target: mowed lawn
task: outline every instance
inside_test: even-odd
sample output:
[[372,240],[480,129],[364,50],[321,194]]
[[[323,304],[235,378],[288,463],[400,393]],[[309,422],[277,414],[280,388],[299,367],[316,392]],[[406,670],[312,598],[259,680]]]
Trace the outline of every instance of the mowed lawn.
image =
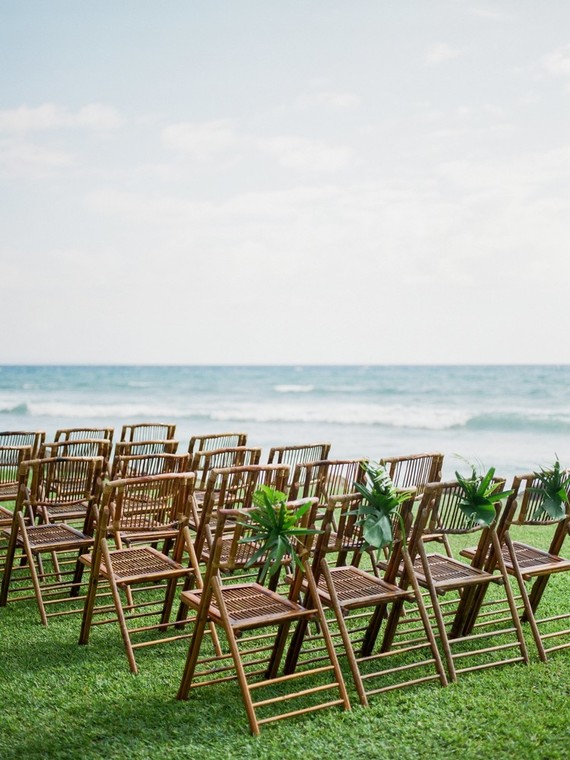
[[[261,737],[251,737],[237,684],[231,681],[195,691],[186,703],[175,700],[188,644],[182,641],[137,651],[139,675],[130,674],[117,625],[95,628],[89,646],[78,646],[79,618],[75,615],[52,620],[48,629],[41,626],[34,602],[22,602],[0,610],[0,758],[186,758],[356,758],[526,758],[570,758],[570,650],[552,654],[547,664],[539,663],[533,642],[525,625],[532,665],[514,665],[468,674],[446,689],[430,683],[373,697],[369,708],[359,707],[347,667],[343,666],[353,705],[352,713],[332,709],[263,727]],[[544,599],[544,614],[570,611],[570,573],[552,578]],[[547,546],[547,535],[535,530],[525,536],[536,545]]]

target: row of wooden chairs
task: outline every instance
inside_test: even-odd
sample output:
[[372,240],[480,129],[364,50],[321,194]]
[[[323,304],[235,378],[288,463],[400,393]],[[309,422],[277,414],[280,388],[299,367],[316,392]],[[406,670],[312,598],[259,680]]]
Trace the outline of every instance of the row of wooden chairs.
[[[464,672],[512,662],[529,662],[520,619],[528,621],[541,659],[570,642],[546,646],[554,637],[567,638],[570,631],[544,633],[536,614],[550,574],[570,569],[570,563],[558,555],[570,530],[570,517],[557,523],[549,552],[519,547],[509,534],[512,525],[550,522],[539,511],[534,476],[515,479],[514,490],[491,528],[481,531],[478,546],[464,552],[470,563],[427,550],[422,536],[435,530],[442,535],[463,535],[479,530],[459,511],[460,490],[457,483],[424,484],[420,504],[411,497],[402,508],[408,531],[397,537],[390,555],[382,560],[366,553],[356,515],[360,498],[352,487],[363,477],[362,460],[303,462],[292,468],[285,464],[212,468],[199,501],[194,496],[197,474],[179,471],[123,478],[106,483],[98,506],[103,457],[52,458],[20,462],[17,498],[10,525],[4,533],[8,543],[0,605],[33,592],[45,623],[56,605],[75,603],[82,615],[80,643],[87,643],[93,625],[118,622],[131,668],[136,673],[135,650],[161,641],[190,636],[190,646],[178,696],[183,699],[202,685],[237,676],[252,732],[257,733],[262,723],[335,705],[350,707],[338,657],[345,656],[362,705],[378,692],[435,679],[443,685]],[[252,556],[251,509],[254,491],[263,483],[311,505],[303,524],[321,530],[317,537],[310,532],[299,544],[303,565],[284,566],[288,584],[268,587],[239,575]],[[487,605],[487,588],[499,582],[506,592],[506,607]],[[79,502],[85,505],[83,531],[69,524],[67,516]],[[491,628],[490,608],[506,618],[507,627]],[[520,591],[522,609],[518,609],[507,576],[514,576]],[[182,603],[172,620],[177,583],[183,582]],[[49,514],[46,498],[65,507],[58,517]],[[90,568],[87,592],[81,600],[83,567]],[[421,667],[422,674],[402,681],[398,678]],[[302,706],[274,713],[296,699]],[[146,618],[156,614],[158,600],[159,622],[145,624]],[[29,573],[29,587],[15,575]],[[535,579],[531,592],[526,594],[525,581]],[[289,688],[304,680],[308,684],[292,692]],[[394,658],[400,664],[383,667]],[[487,638],[490,645],[474,647]],[[26,562],[17,562],[18,549]],[[265,631],[276,626],[275,636]]]

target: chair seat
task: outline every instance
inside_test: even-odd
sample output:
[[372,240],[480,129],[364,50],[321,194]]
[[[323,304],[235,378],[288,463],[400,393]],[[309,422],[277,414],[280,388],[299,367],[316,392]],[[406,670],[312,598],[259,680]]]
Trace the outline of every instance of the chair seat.
[[[525,579],[538,575],[570,570],[570,560],[561,557],[535,547],[514,541],[513,546],[518,564]],[[513,567],[508,548],[505,544],[502,547],[502,553],[506,568],[509,574],[513,574]],[[466,557],[472,559],[475,554],[475,547],[470,547],[461,551],[461,555]]]
[[[170,577],[176,577],[191,574],[191,570],[181,565],[152,547],[143,546],[114,550],[109,553],[114,577],[119,584],[128,584],[155,580]],[[100,570],[100,575],[108,579],[109,573],[102,558]],[[92,554],[81,556],[81,561],[89,567],[92,563]]]
[[[73,527],[63,523],[45,524],[34,526],[27,526],[26,531],[27,537],[31,548],[33,552],[58,550],[73,549],[91,545],[94,539],[85,535]],[[17,545],[21,547],[24,546],[20,530],[18,532],[17,541]],[[11,529],[7,529],[2,531],[5,536],[11,536]]]
[[[432,553],[427,556],[430,571],[434,585],[438,591],[445,591],[460,588],[466,585],[478,584],[497,580],[493,575],[477,568],[472,567],[450,557],[436,553]],[[427,585],[424,569],[420,558],[418,557],[415,562],[414,566],[419,583],[423,586]]]
[[18,491],[18,482],[9,482],[5,483],[0,483],[0,498],[6,500],[11,499],[16,500]]
[[[221,587],[222,595],[228,614],[230,625],[235,629],[242,629],[266,626],[272,625],[290,620],[313,616],[315,611],[301,606],[257,583],[247,583]],[[201,600],[202,590],[196,589],[181,593],[181,600],[191,608],[198,609]],[[222,619],[215,597],[212,597],[207,617],[215,622],[220,623]]]
[[[386,603],[401,598],[410,598],[410,593],[359,568],[352,566],[344,566],[329,569],[335,592],[341,607],[348,609],[374,605],[385,601]],[[325,604],[331,605],[330,593],[324,575],[320,575],[318,586],[319,595]]]
[[78,518],[84,518],[86,515],[88,507],[87,502],[68,504],[70,503],[51,504],[44,509],[49,519],[62,520]]

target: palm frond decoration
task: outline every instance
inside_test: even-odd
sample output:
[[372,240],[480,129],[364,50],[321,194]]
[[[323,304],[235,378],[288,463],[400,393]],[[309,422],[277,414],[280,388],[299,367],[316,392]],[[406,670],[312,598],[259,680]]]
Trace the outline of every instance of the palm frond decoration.
[[284,562],[289,558],[297,567],[303,567],[297,550],[300,537],[321,532],[312,528],[296,527],[311,506],[311,499],[296,507],[286,502],[286,494],[263,484],[253,494],[253,508],[247,511],[247,520],[239,523],[246,526],[250,535],[241,539],[239,543],[253,543],[258,547],[246,564],[248,568],[264,560],[260,574],[261,583],[269,572],[270,577],[279,571]]
[[361,518],[362,534],[368,548],[381,549],[392,544],[394,539],[392,526],[393,518],[397,515],[402,528],[402,535],[405,543],[405,529],[400,513],[400,506],[413,495],[413,491],[403,491],[396,488],[384,467],[374,462],[368,462],[362,465],[366,475],[366,483],[354,483],[354,487],[363,498],[357,512]]
[[465,516],[476,524],[482,526],[491,526],[496,516],[496,504],[511,494],[513,490],[497,492],[497,485],[494,481],[495,468],[489,468],[485,474],[478,473],[474,465],[471,465],[471,475],[467,477],[462,476],[459,472],[455,472],[457,482],[460,484],[463,493],[458,505]]
[[566,509],[568,502],[568,491],[570,487],[570,474],[567,470],[563,470],[557,457],[551,468],[543,468],[534,474],[541,484],[540,486],[528,489],[535,493],[541,494],[543,498],[542,502],[538,505],[532,519],[539,519],[544,511],[552,520],[560,520],[564,518],[566,514]]

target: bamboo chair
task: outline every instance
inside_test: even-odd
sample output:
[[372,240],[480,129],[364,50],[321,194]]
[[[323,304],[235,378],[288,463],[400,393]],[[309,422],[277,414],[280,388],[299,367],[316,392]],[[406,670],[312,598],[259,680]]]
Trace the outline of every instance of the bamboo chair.
[[[367,707],[370,696],[396,689],[436,680],[443,686],[448,685],[445,671],[416,576],[410,550],[402,541],[401,531],[395,532],[395,539],[385,575],[381,578],[360,568],[358,555],[364,551],[365,543],[358,511],[362,498],[358,493],[341,496],[334,496],[329,499],[315,553],[314,572],[319,598],[324,607],[333,610],[341,641],[361,704]],[[396,609],[396,621],[406,628],[405,636],[413,636],[412,640],[401,640],[387,651],[373,653],[373,644],[377,634],[378,622],[386,617],[388,608]],[[312,641],[312,637],[306,637],[307,623],[300,620],[294,638],[294,644],[290,649],[285,668],[285,673],[293,673],[297,667],[303,641]],[[423,638],[418,639],[418,629],[412,628],[403,614],[404,603],[414,603],[420,618],[419,632]],[[411,521],[414,495],[401,505],[400,513],[406,526]],[[313,645],[307,653],[308,662],[317,662],[320,653]],[[405,572],[397,575],[401,562],[405,567]],[[347,564],[348,554],[353,554],[353,563]]]
[[[497,532],[498,517],[501,506],[496,507],[497,517],[490,527],[483,529],[464,515],[459,506],[463,493],[459,483],[452,481],[427,485],[423,494],[411,542],[417,550],[414,568],[420,586],[428,589],[439,638],[444,652],[450,681],[456,681],[459,674],[511,663],[523,662],[528,665],[528,653],[513,594],[510,586]],[[477,532],[481,534],[473,562],[468,565],[455,558],[437,553],[428,553],[420,534],[426,525],[436,524],[438,531],[446,535],[464,536]],[[477,628],[477,632],[465,633],[465,622],[471,619],[474,604],[487,593],[490,583],[502,583],[505,589],[507,606],[484,618]],[[382,648],[387,650],[391,645],[397,619],[389,619]],[[490,552],[496,559],[498,576],[483,569],[485,558]],[[492,625],[511,623],[511,626],[488,630]],[[511,657],[504,657],[508,649],[519,650]],[[448,593],[452,597],[446,604],[439,599]],[[501,489],[505,481],[497,481],[497,487]],[[490,645],[483,645],[490,638]]]
[[[336,706],[350,709],[349,699],[308,559],[313,536],[304,536],[301,548],[302,568],[295,567],[287,595],[278,594],[259,580],[255,582],[234,581],[224,583],[224,578],[242,568],[259,545],[242,542],[251,536],[247,510],[233,510],[219,509],[213,550],[209,558],[203,584],[182,593],[183,604],[196,612],[196,622],[177,698],[186,700],[193,689],[237,679],[247,715],[251,733],[257,735],[264,724]],[[278,675],[280,663],[293,624],[302,619],[312,619],[318,622],[326,654],[319,666],[300,669],[292,675]],[[203,635],[208,622],[222,630],[229,650],[212,656],[209,651],[203,652]],[[303,581],[313,590],[315,603],[307,607],[298,602]],[[307,525],[307,511],[303,525]]]
[[384,466],[393,484],[398,488],[404,489],[415,488],[419,497],[427,484],[441,481],[444,455],[440,453],[430,453],[422,454],[384,458],[380,460],[379,464]]
[[197,451],[208,451],[214,449],[233,447],[241,447],[247,445],[247,433],[217,433],[191,437],[189,443],[188,453],[192,454]]
[[[100,518],[92,554],[81,556],[81,561],[90,568],[89,584],[83,614],[79,643],[85,645],[89,642],[91,628],[96,625],[118,623],[130,668],[133,673],[138,673],[134,650],[156,644],[188,637],[188,632],[148,639],[148,635],[154,632],[164,632],[174,624],[170,617],[178,580],[193,574],[193,568],[182,564],[185,550],[193,557],[193,548],[188,526],[194,476],[186,472],[112,481],[105,485]],[[175,543],[171,558],[153,546],[139,544],[144,539],[148,544],[156,542],[157,537],[171,539]],[[103,581],[109,584],[113,605],[98,604],[98,586]],[[158,616],[158,622],[144,624],[146,618]],[[146,635],[141,641],[132,641],[139,633]],[[113,536],[116,549],[109,544],[109,535]],[[107,617],[114,610],[114,616]]]
[[176,454],[178,447],[178,441],[170,439],[155,439],[157,440],[135,441],[120,441],[116,443],[111,468],[110,479],[114,480],[119,478],[118,468],[118,462],[120,458],[124,457],[165,454]]
[[13,510],[5,505],[16,502],[19,486],[19,473],[21,465],[26,461],[31,459],[32,453],[32,446],[0,446],[0,526],[11,525],[13,514]]
[[333,496],[354,493],[354,482],[364,483],[365,473],[362,466],[366,461],[365,459],[351,459],[349,460],[324,460],[313,462],[298,463],[295,468],[292,479],[292,483],[289,494],[289,498],[294,499],[316,496],[321,504],[327,504],[329,498]]
[[[507,572],[516,579],[523,605],[522,620],[529,623],[540,659],[545,662],[549,653],[570,647],[570,629],[560,629],[552,623],[560,623],[570,618],[570,613],[540,618],[536,614],[551,576],[556,574],[570,571],[570,560],[560,556],[565,540],[570,534],[570,506],[566,505],[566,517],[559,521],[551,519],[541,507],[544,495],[537,491],[541,484],[535,474],[514,476],[511,494],[503,511],[497,532],[502,546],[502,553]],[[547,551],[513,539],[511,532],[520,526],[539,528],[549,526],[553,527],[553,534]],[[488,556],[484,567],[491,573],[495,568],[494,558]],[[461,552],[463,556],[473,559],[477,548],[471,547]],[[464,629],[471,630],[475,616],[473,612]],[[551,640],[565,637],[568,641],[548,646]],[[478,599],[473,607],[478,611],[483,599]],[[530,583],[530,591],[526,586]]]
[[291,488],[293,481],[293,475],[297,465],[319,461],[327,460],[330,452],[331,443],[316,443],[318,444],[296,445],[274,447],[270,449],[268,457],[268,464],[287,464],[291,469],[291,476],[288,485]]
[[168,440],[174,439],[176,429],[176,425],[164,423],[140,423],[136,424],[123,425],[121,433],[121,441],[129,441]]
[[[47,607],[71,601],[79,595],[82,578],[82,566],[79,559],[93,543],[91,532],[93,521],[93,512],[100,489],[100,475],[103,462],[101,458],[74,458],[23,461],[19,473],[19,489],[11,527],[1,531],[8,542],[0,595],[0,607],[10,602],[21,601],[35,597],[43,624],[48,626],[48,618],[65,612],[58,611],[47,613]],[[50,522],[46,517],[54,510],[60,515],[75,514],[79,504],[84,512],[83,532],[63,522]],[[53,480],[67,485],[55,493],[49,486]],[[52,567],[48,570],[45,566],[43,555],[50,555]],[[43,515],[44,523],[36,525],[33,520],[37,514]],[[24,562],[17,563],[18,552]]]
[[114,428],[65,428],[56,430],[54,438],[54,442],[78,440],[91,439],[108,439],[112,444],[114,433]]
[[38,458],[40,448],[46,436],[45,432],[41,431],[4,431],[0,433],[0,446],[5,447],[12,447],[31,446],[31,458],[34,459]]
[[212,547],[212,531],[217,519],[217,514],[220,509],[249,509],[252,505],[253,494],[260,485],[270,486],[278,491],[285,492],[289,471],[287,465],[250,465],[211,470],[207,483],[201,507],[195,503],[195,512],[190,526],[196,531],[194,543],[197,557],[202,561],[207,561]]
[[[384,466],[391,480],[397,488],[405,489],[410,488],[416,488],[417,497],[421,497],[427,483],[441,482],[444,456],[440,453],[415,454],[381,459],[378,464]],[[447,537],[442,534],[428,532],[422,537],[425,542],[436,541],[443,545],[448,556],[453,556]]]

